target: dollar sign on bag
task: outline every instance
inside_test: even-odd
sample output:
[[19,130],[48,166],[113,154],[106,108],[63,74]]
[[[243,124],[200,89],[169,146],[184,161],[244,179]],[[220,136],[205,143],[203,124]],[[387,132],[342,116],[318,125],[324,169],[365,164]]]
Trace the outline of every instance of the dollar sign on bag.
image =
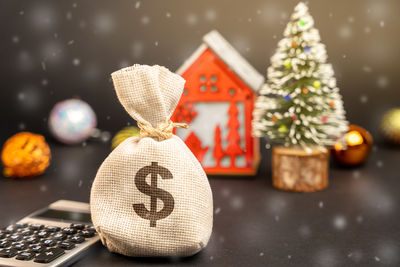
[[[141,217],[145,219],[150,220],[150,227],[156,227],[156,221],[165,218],[170,215],[174,208],[174,199],[172,195],[168,192],[157,187],[158,177],[159,176],[163,179],[174,179],[172,174],[166,167],[159,166],[157,162],[152,162],[150,166],[146,166],[142,168],[136,173],[135,180],[135,184],[138,190],[143,193],[151,197],[150,204],[150,211],[146,209],[145,205],[143,203],[137,204],[133,204],[134,211]],[[164,204],[163,208],[159,211],[157,211],[157,199],[160,199]],[[151,176],[151,181],[150,185],[146,183],[146,177],[150,174]]]

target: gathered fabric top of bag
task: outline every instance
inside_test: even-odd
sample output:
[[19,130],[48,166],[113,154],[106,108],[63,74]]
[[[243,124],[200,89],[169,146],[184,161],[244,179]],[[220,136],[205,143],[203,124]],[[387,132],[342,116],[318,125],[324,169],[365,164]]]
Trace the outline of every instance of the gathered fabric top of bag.
[[188,128],[187,124],[183,123],[175,123],[169,120],[178,103],[182,93],[185,81],[181,76],[171,72],[167,68],[156,65],[152,66],[135,64],[135,65],[116,71],[111,74],[115,89],[119,100],[131,117],[136,120],[140,129],[140,137],[150,137],[158,141],[161,141],[170,138],[174,127]]

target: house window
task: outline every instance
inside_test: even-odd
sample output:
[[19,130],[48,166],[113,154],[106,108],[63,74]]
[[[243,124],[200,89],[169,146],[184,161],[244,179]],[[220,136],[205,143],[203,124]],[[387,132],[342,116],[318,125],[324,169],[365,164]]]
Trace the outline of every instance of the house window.
[[201,75],[200,78],[200,91],[202,92],[206,92],[207,90],[207,89],[215,93],[218,91],[218,87],[216,85],[216,81],[217,83],[218,79],[217,75],[212,75],[208,77],[205,75]]

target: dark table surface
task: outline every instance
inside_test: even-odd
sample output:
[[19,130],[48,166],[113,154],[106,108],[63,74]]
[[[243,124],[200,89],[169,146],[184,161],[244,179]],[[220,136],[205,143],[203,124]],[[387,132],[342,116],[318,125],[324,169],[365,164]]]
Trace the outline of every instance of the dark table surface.
[[[186,258],[153,259],[131,258],[111,253],[99,243],[90,249],[86,255],[72,266],[133,266],[144,265],[149,266],[170,265],[193,266],[361,266],[400,266],[400,215],[398,211],[400,202],[400,150],[375,146],[367,165],[354,169],[349,169],[332,166],[330,172],[330,186],[324,191],[306,194],[285,192],[274,189],[271,184],[270,161],[269,151],[264,157],[259,174],[255,177],[239,178],[219,178],[209,177],[214,199],[214,224],[213,233],[208,245],[203,251],[192,257]],[[98,143],[72,147],[51,143],[53,161],[46,174],[32,179],[10,179],[0,178],[0,225],[4,226],[15,222],[29,213],[59,199],[66,199],[88,202],[91,184],[99,166],[110,151],[109,145]]]

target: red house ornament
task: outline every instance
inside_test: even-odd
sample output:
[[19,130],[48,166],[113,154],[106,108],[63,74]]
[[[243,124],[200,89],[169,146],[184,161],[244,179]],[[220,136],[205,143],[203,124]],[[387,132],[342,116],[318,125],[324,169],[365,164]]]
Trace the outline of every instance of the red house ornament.
[[252,130],[252,113],[256,97],[256,92],[264,82],[264,78],[215,30],[203,36],[203,43],[177,71],[186,81],[182,97],[171,119],[175,122],[187,122],[190,126],[189,130],[176,129],[175,133],[182,138],[195,155],[202,165],[207,174],[226,175],[251,175],[256,173],[260,159],[258,139],[251,136]]

